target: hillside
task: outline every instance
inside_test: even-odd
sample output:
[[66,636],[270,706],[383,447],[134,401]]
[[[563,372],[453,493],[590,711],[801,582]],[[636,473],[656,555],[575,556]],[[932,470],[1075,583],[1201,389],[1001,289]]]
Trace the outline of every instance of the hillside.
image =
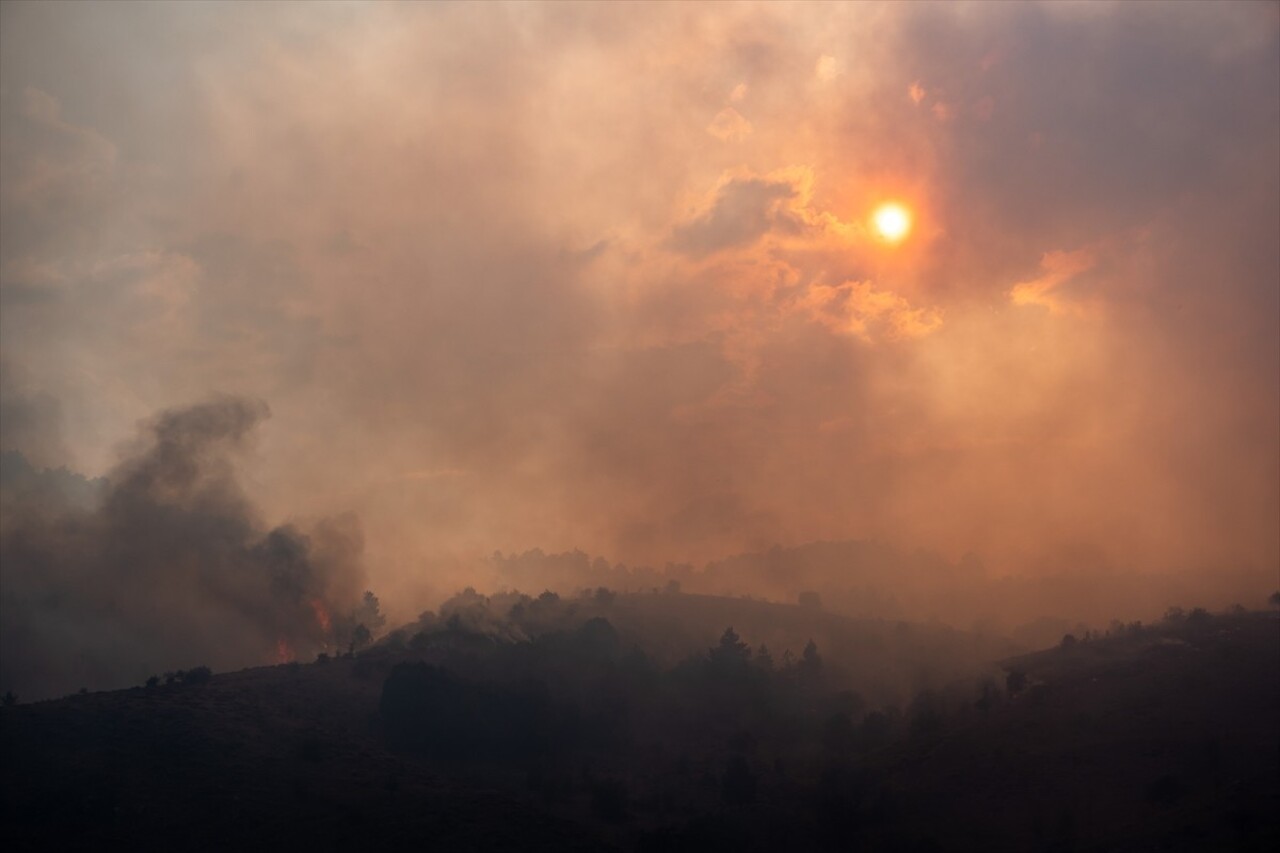
[[1280,634],[1272,614],[1205,616],[1003,660],[1006,684],[969,676],[918,694],[909,704],[878,707],[830,676],[841,664],[833,650],[765,670],[736,636],[726,635],[710,651],[668,667],[624,642],[627,622],[661,601],[613,602],[620,628],[594,616],[575,627],[516,642],[442,627],[409,646],[382,645],[357,656],[214,675],[207,683],[136,688],[2,709],[0,794],[8,849],[115,846],[205,849],[282,844],[326,851],[380,843],[445,844],[466,849],[836,849],[1023,850],[1271,849],[1280,836]]

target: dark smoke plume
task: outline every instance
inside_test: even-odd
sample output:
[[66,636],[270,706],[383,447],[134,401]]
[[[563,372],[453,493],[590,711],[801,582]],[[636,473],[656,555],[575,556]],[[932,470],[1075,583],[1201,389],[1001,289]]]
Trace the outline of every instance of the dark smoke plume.
[[270,413],[264,403],[225,397],[187,408],[164,411],[145,425],[132,452],[109,474],[98,499],[88,505],[68,484],[79,478],[64,471],[36,471],[17,453],[6,454],[0,546],[4,582],[0,594],[0,686],[32,700],[82,688],[107,688],[139,683],[152,674],[197,665],[226,669],[302,657],[347,645],[354,637],[357,621],[375,621],[378,614],[361,612],[363,541],[358,519],[352,515],[323,520],[304,529],[291,524],[268,527],[238,484],[235,463],[253,429]]

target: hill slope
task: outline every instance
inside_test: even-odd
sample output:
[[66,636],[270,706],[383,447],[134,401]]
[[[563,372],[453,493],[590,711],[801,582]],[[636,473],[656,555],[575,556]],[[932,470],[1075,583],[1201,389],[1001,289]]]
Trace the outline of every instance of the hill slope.
[[704,656],[668,668],[623,644],[620,631],[601,619],[518,643],[442,629],[412,648],[383,647],[355,657],[216,675],[206,684],[98,693],[2,709],[0,796],[9,849],[105,846],[204,849],[280,844],[325,850],[384,843],[445,844],[474,849],[738,849],[1121,850],[1270,849],[1280,838],[1280,623],[1270,614],[1200,619],[1004,660],[1011,690],[973,679],[922,692],[906,707],[871,710],[841,685],[828,683],[816,660],[764,671],[730,635]]

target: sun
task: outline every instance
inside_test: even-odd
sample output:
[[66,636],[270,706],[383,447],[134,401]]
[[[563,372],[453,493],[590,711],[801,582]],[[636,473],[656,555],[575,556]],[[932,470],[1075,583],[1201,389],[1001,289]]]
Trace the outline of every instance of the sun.
[[910,211],[898,203],[891,202],[880,205],[873,213],[872,220],[876,231],[881,238],[889,242],[899,242],[905,238],[911,230],[912,220]]

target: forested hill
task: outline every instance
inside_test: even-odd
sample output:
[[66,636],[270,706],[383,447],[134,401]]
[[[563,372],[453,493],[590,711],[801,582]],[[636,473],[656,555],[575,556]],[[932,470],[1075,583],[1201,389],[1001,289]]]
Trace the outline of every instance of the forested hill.
[[[675,664],[647,653],[637,640],[679,628],[682,605],[749,624],[751,604],[618,598],[606,603],[616,620],[576,610],[569,626],[519,638],[468,629],[460,617],[351,655],[222,674],[189,672],[169,683],[3,708],[0,712],[0,803],[9,849],[91,848],[186,849],[281,846],[330,851],[381,843],[446,846],[462,849],[806,850],[1271,850],[1280,838],[1280,623],[1272,613],[1193,614],[1099,638],[1074,638],[1055,649],[993,661],[987,669],[923,688],[903,703],[880,704],[857,690],[856,669],[816,642],[786,660],[763,655],[734,628]],[[785,626],[792,615],[762,604],[758,619]],[[820,630],[826,617],[792,608],[804,624]],[[566,604],[543,599],[526,621]],[[662,609],[673,621],[661,623],[646,608]]]

